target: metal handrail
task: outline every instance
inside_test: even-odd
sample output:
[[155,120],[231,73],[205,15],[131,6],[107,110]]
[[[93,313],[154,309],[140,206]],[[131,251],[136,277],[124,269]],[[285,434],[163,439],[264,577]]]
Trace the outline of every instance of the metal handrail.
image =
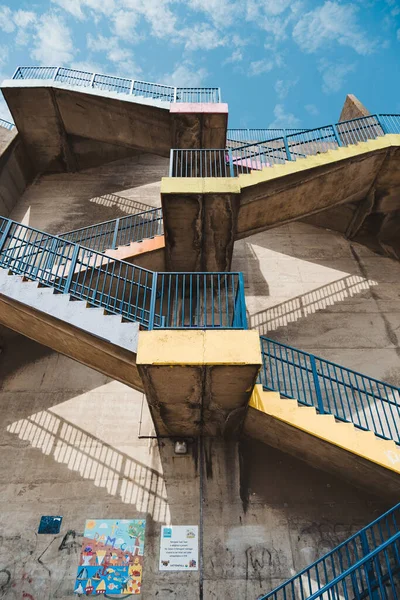
[[111,257],[82,245],[49,234],[0,216],[0,267],[54,289],[56,293],[68,294],[74,298],[86,301],[89,306],[97,306],[112,314],[118,314],[126,320],[139,322],[144,328],[205,329],[247,329],[243,275],[237,272],[225,273],[157,273]]
[[391,440],[400,446],[400,388],[383,382],[314,355],[273,340],[260,335],[263,364],[259,379],[265,389],[279,391],[284,397],[296,399],[302,405],[315,407],[320,414],[332,414],[340,421],[352,423],[356,428],[371,431],[380,438]]
[[337,580],[338,574],[348,573],[350,568],[356,567],[360,561],[367,560],[371,552],[382,551],[382,544],[390,544],[393,537],[399,536],[400,520],[400,503],[351,536],[332,550],[324,555],[280,585],[261,597],[260,600],[295,600],[295,598],[309,599],[313,596],[317,597]]
[[319,154],[343,146],[355,144],[382,136],[391,133],[400,133],[400,114],[375,114],[313,129],[304,130],[288,133],[282,136],[259,140],[241,145],[230,144],[230,148],[220,149],[199,149],[193,150],[175,149],[171,150],[170,161],[170,177],[232,177],[291,161],[301,157]]
[[6,120],[2,118],[0,118],[0,126],[6,129],[11,130],[15,128],[15,124]]
[[103,222],[59,234],[58,237],[68,241],[78,243],[86,247],[102,252],[109,249],[116,249],[118,246],[127,245],[133,242],[139,242],[159,235],[163,235],[163,221],[161,208],[156,208],[150,210]]
[[108,75],[58,66],[18,66],[11,79],[17,80],[21,79],[30,80],[51,80],[69,85],[119,93],[134,96],[154,99],[170,103],[221,103],[221,93],[219,87],[177,87]]

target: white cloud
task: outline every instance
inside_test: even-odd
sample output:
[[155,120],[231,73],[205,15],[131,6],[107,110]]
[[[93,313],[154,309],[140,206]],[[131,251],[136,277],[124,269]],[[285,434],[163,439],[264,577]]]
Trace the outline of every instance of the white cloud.
[[52,2],[71,14],[78,19],[83,20],[85,17],[81,0],[51,0]]
[[214,23],[216,25],[220,27],[226,27],[231,25],[235,17],[239,11],[239,7],[237,3],[231,0],[188,0],[188,5],[192,10],[201,11],[207,14]]
[[[163,38],[172,36],[176,34],[176,17],[170,9],[169,6],[169,0],[121,0],[125,8],[135,11],[144,17],[150,25],[152,29],[152,33],[157,37]],[[90,0],[94,2],[98,2],[98,0]]]
[[174,70],[169,74],[165,74],[160,78],[160,82],[169,85],[180,87],[196,87],[202,85],[208,74],[205,68],[195,68],[193,64],[186,60],[185,62],[176,64]]
[[17,26],[22,28],[26,28],[33,24],[36,20],[36,15],[34,12],[30,11],[19,10],[14,13],[14,21]]
[[265,73],[270,72],[274,68],[275,64],[273,60],[267,59],[263,59],[256,61],[250,62],[248,75],[252,76],[256,76]]
[[266,43],[266,47],[271,49],[276,48],[276,44],[282,41],[286,36],[286,31],[289,24],[296,18],[302,3],[290,0],[247,0],[246,9],[246,16],[247,20],[255,23],[257,27],[265,31],[269,34]]
[[9,56],[9,48],[5,45],[0,45],[0,69],[1,69],[7,65],[7,63]]
[[319,115],[319,109],[313,104],[307,104],[306,106],[305,104],[305,109],[310,115],[315,116]]
[[112,19],[114,24],[113,26],[113,30],[116,36],[128,41],[132,43],[140,40],[140,38],[135,30],[136,27],[139,20],[139,16],[137,12],[123,10],[119,10],[114,14]]
[[299,123],[299,119],[289,112],[286,112],[283,104],[276,104],[273,112],[275,119],[269,124],[268,128],[295,128]]
[[80,20],[84,20],[87,16],[85,9],[88,9],[94,13],[97,13],[107,15],[111,15],[115,10],[115,4],[114,0],[51,0],[51,2],[57,5],[61,8],[70,13],[71,15]]
[[243,53],[241,49],[237,47],[237,49],[233,51],[231,55],[225,60],[223,64],[235,63],[240,62],[243,60]]
[[288,94],[291,88],[298,84],[299,79],[297,78],[293,80],[277,80],[274,87],[279,99],[284,99]]
[[39,19],[36,24],[34,37],[33,48],[31,52],[31,57],[35,60],[44,65],[62,65],[69,62],[73,59],[75,52],[70,30],[63,20],[57,15],[50,13],[45,13]]
[[0,6],[0,29],[6,33],[10,33],[14,31],[15,25],[13,19],[13,14],[11,10],[8,6]]
[[189,29],[185,29],[180,32],[180,37],[186,40],[185,47],[186,50],[196,50],[200,49],[207,50],[211,50],[217,48],[217,47],[226,45],[227,41],[227,37],[221,37],[220,33],[215,29],[206,24],[196,24],[195,26]]
[[321,60],[318,68],[322,75],[323,83],[322,89],[326,94],[337,92],[341,89],[347,75],[355,70],[357,64],[337,63],[331,63],[325,60]]
[[137,77],[141,73],[141,69],[134,61],[133,53],[129,49],[119,47],[119,41],[117,37],[108,37],[100,35],[95,39],[91,34],[88,34],[87,39],[87,47],[94,52],[103,53],[105,54],[107,60],[118,65],[118,75],[133,78]]
[[328,0],[322,5],[302,16],[293,29],[293,38],[303,51],[310,53],[315,52],[330,42],[336,42],[341,45],[350,47],[360,54],[370,54],[374,49],[375,43],[368,38],[358,24],[356,17],[359,8],[351,4],[344,5],[337,2]]

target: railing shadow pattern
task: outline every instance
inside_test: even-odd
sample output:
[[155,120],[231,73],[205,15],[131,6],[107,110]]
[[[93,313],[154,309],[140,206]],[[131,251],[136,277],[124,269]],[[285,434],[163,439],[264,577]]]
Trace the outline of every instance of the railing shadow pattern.
[[165,482],[162,473],[146,465],[97,438],[49,410],[44,410],[8,425],[7,431],[30,443],[32,447],[40,449],[45,455],[52,456],[57,463],[63,464],[71,470],[80,474],[83,479],[92,481],[96,487],[103,488],[111,495],[120,498],[123,503],[134,505],[137,511],[151,514],[154,520],[163,523],[168,521],[169,512]]

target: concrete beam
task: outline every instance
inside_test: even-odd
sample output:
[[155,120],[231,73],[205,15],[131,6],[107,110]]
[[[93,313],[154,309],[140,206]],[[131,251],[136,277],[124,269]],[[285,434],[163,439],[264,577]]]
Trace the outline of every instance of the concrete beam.
[[[168,157],[171,148],[193,148],[225,146],[228,108],[226,104],[171,104],[155,100],[121,94],[114,94],[88,88],[71,88],[59,82],[9,80],[2,83],[2,90],[17,127],[35,166],[38,171],[57,171],[74,170],[83,163],[85,167],[101,164],[101,159],[114,160],[121,158],[121,148],[128,152],[142,151]],[[77,139],[86,140],[85,146],[75,143]]]
[[137,359],[138,369],[143,381],[153,420],[159,435],[196,436],[200,434],[211,436],[223,435],[232,437],[240,429],[250,395],[255,383],[261,363],[259,335],[256,331],[210,330],[195,331],[161,330],[140,332]]

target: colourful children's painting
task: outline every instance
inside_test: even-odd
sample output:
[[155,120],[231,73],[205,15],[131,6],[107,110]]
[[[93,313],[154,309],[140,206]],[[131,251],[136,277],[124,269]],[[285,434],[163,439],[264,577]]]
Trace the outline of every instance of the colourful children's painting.
[[110,595],[141,594],[145,530],[146,520],[111,520],[93,519],[86,521],[84,536],[74,592],[83,595]]

